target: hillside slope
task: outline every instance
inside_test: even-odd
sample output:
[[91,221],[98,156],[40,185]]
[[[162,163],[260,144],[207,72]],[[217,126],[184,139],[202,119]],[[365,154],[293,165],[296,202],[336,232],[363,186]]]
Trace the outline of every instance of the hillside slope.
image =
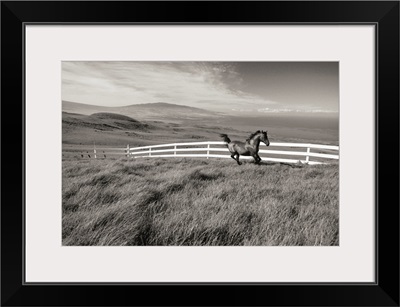
[[257,165],[248,162],[239,167],[232,160],[180,159],[140,159],[128,160],[123,158],[118,160],[67,160],[63,162],[62,203],[63,216],[62,224],[63,245],[188,245],[192,246],[207,245],[281,245],[286,246],[305,245],[309,246],[322,245],[326,246],[339,244],[339,182],[338,165],[293,167],[276,163]]
[[89,115],[75,114],[71,113],[63,112],[62,116],[63,130],[66,130],[85,127],[104,131],[119,130],[137,130],[142,131],[146,130],[151,127],[148,124],[142,123],[130,117],[118,114],[105,112],[101,113],[96,113]]
[[181,120],[205,118],[217,118],[221,116],[220,114],[198,108],[181,105],[165,103],[156,103],[136,104],[127,106],[115,107],[111,107],[97,106],[78,103],[66,101],[62,101],[62,108],[63,112],[74,113],[89,115],[102,112],[121,114],[141,120]]

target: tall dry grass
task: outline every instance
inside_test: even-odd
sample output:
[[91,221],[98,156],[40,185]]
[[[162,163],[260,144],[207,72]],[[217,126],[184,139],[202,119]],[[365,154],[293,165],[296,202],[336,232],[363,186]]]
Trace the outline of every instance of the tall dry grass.
[[311,166],[295,167],[278,163],[257,165],[249,162],[239,166],[233,160],[201,159],[159,159],[81,160],[63,160],[63,174],[62,231],[63,245],[188,245],[193,246],[206,245],[339,245],[338,165]]

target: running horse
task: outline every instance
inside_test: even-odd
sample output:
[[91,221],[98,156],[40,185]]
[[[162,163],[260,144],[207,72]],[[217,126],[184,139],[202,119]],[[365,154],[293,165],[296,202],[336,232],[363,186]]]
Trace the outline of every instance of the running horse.
[[242,164],[239,160],[240,155],[247,156],[252,156],[257,164],[259,164],[261,160],[258,154],[260,141],[262,141],[266,146],[270,145],[267,135],[267,131],[262,131],[258,130],[250,135],[246,142],[236,141],[231,141],[227,134],[220,134],[220,137],[222,137],[224,142],[226,142],[227,147],[231,154],[231,157],[240,165]]

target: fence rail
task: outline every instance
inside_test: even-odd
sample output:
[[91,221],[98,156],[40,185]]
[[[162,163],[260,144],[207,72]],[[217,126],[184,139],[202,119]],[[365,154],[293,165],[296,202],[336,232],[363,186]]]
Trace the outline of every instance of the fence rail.
[[[208,142],[195,142],[175,143],[136,147],[131,148],[128,144],[126,148],[93,148],[90,150],[81,148],[69,149],[68,154],[74,154],[86,158],[106,158],[112,156],[119,156],[124,155],[131,158],[137,158],[186,157],[223,158],[231,158],[225,142],[217,141],[210,141]],[[263,161],[295,163],[299,162],[311,164],[325,164],[339,159],[339,146],[305,143],[277,143],[271,142],[270,147],[266,147],[262,142],[260,145],[259,155]],[[253,159],[252,157],[246,156],[240,156],[240,159]]]
[[[231,158],[228,149],[225,147],[210,147],[210,145],[226,145],[225,142],[212,141],[208,142],[173,143],[150,146],[146,146],[131,148],[127,147],[127,157],[139,158],[150,157],[154,158],[161,157],[194,157],[217,158]],[[280,147],[304,149],[307,151],[280,150],[262,149],[267,147],[261,143],[259,154],[263,161],[269,161],[295,163],[299,162],[311,164],[319,164],[328,163],[324,160],[339,160],[339,154],[333,154],[332,151],[338,152],[340,146],[314,144],[290,143],[276,143],[272,142],[269,147]],[[270,157],[270,155],[296,156],[301,158],[292,158]],[[329,153],[311,152],[311,149],[324,150],[328,150],[332,152]],[[310,157],[317,158],[324,161],[310,161]],[[240,156],[240,159],[253,159],[252,157],[244,156]],[[225,155],[214,153],[216,152],[225,152]],[[205,152],[203,153],[189,153],[191,152]],[[186,147],[184,148],[177,148],[179,147]]]

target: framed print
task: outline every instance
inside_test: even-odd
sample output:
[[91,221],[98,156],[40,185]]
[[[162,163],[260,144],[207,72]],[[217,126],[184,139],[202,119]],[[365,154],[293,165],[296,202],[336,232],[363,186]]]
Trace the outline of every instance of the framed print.
[[2,247],[1,294],[3,306],[169,305],[362,306],[399,306],[399,151],[399,2],[349,2],[132,2],[6,2],[2,2]]

